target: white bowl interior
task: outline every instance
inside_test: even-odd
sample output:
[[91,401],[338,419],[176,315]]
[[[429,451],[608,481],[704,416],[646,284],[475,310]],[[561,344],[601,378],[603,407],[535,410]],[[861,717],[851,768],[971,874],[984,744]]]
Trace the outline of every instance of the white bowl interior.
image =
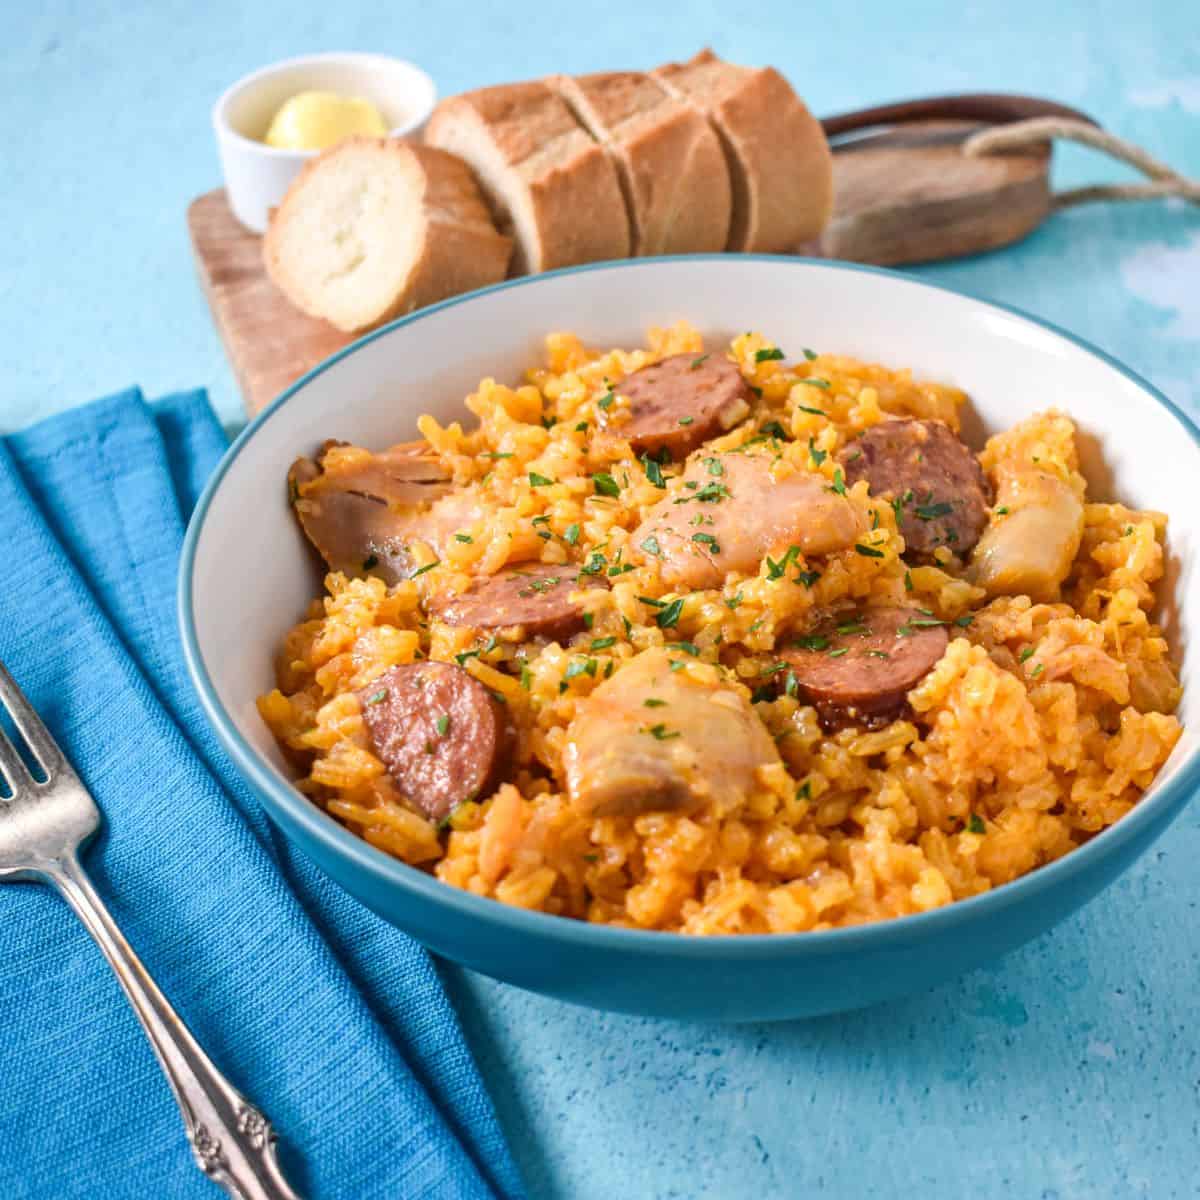
[[414,437],[417,416],[427,410],[442,420],[465,417],[462,400],[486,375],[513,383],[540,358],[542,337],[552,330],[572,330],[592,346],[643,345],[645,328],[686,319],[715,340],[749,329],[761,331],[794,356],[805,346],[911,368],[916,375],[959,386],[972,397],[966,436],[972,443],[1052,405],[1070,414],[1080,430],[1083,465],[1092,497],[1169,513],[1167,595],[1162,616],[1182,661],[1184,736],[1157,783],[1163,784],[1197,748],[1200,660],[1190,628],[1200,620],[1200,510],[1192,499],[1200,471],[1200,451],[1187,425],[1120,369],[1046,327],[1001,309],[893,275],[795,261],[725,257],[636,262],[553,275],[453,302],[377,335],[316,374],[264,419],[231,462],[211,500],[196,546],[192,590],[197,648],[217,696],[246,740],[287,780],[287,768],[255,709],[255,698],[273,685],[273,658],[281,637],[320,589],[320,575],[287,504],[285,476],[292,459],[331,437],[377,447]]
[[242,137],[261,143],[276,112],[288,99],[302,91],[318,90],[365,98],[375,105],[394,134],[406,134],[421,124],[427,117],[435,99],[431,78],[411,63],[381,55],[351,53],[322,55],[290,60],[259,71],[232,86],[219,105],[218,117]]

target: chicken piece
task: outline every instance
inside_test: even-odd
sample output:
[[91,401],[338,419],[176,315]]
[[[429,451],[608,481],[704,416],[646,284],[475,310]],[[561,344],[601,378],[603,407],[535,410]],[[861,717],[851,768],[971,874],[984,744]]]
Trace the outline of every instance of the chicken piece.
[[653,506],[631,539],[641,556],[659,559],[664,580],[675,587],[693,589],[720,587],[730,571],[753,575],[765,555],[795,545],[807,556],[828,554],[849,547],[865,528],[859,513],[846,497],[834,492],[821,474],[796,470],[776,480],[773,458],[742,453],[715,455],[697,455],[688,462],[679,488]]
[[592,815],[632,815],[655,810],[693,810],[710,804],[724,815],[740,807],[756,789],[758,769],[782,762],[770,734],[743,694],[728,683],[694,678],[687,665],[673,671],[672,662],[682,657],[656,647],[639,653],[583,701],[568,729],[564,757],[568,791],[575,806]]
[[355,576],[372,571],[391,585],[411,576],[417,565],[408,548],[413,541],[424,541],[439,553],[453,533],[479,520],[483,512],[472,489],[454,489],[448,473],[425,443],[406,443],[377,454],[342,443],[326,442],[315,461],[300,457],[289,471],[289,494],[304,532],[331,569]]
[[982,457],[995,488],[996,504],[990,520],[971,557],[967,578],[990,595],[1028,595],[1036,602],[1051,602],[1059,598],[1060,586],[1070,570],[1081,541],[1084,523],[1084,481],[1075,469],[1074,429],[1068,419],[1054,413],[1033,418],[990,440]]

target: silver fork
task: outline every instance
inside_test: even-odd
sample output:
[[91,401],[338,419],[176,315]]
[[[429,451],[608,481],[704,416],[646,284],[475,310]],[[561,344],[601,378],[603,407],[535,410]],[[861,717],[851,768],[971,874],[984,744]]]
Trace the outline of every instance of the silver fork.
[[100,810],[5,667],[0,662],[0,705],[8,714],[47,779],[35,779],[5,731],[0,726],[0,781],[6,782],[12,798],[0,801],[0,881],[34,881],[53,885],[69,903],[108,960],[147,1035],[179,1106],[197,1165],[236,1200],[299,1200],[284,1178],[276,1160],[274,1131],[264,1116],[229,1083],[202,1050],[133,951],[79,863],[79,850],[100,828]]

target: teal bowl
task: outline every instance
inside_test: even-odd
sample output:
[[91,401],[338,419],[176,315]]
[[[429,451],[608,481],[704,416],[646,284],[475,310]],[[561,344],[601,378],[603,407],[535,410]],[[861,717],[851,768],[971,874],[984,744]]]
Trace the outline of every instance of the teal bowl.
[[[1185,806],[1200,782],[1200,755],[1190,711],[1198,688],[1189,621],[1200,612],[1200,510],[1192,500],[1200,469],[1200,434],[1189,418],[1143,380],[1098,350],[1034,318],[892,273],[858,266],[764,256],[696,256],[593,265],[508,283],[438,305],[384,327],[314,369],[264,411],[232,446],[204,493],[188,530],[180,569],[179,616],[188,669],[216,733],[278,827],[345,891],[446,958],[524,988],[599,1008],[674,1018],[744,1021],[797,1018],[857,1008],[925,989],[1006,953],[1051,928],[1110,883],[1151,845]],[[1131,814],[1067,857],[1003,887],[933,912],[849,929],[787,935],[695,937],[596,926],[510,907],[460,891],[369,846],[305,799],[290,783],[288,769],[256,711],[255,697],[273,685],[272,658],[281,636],[320,590],[320,579],[289,509],[283,480],[291,459],[330,436],[376,446],[413,436],[419,413],[461,417],[461,400],[486,375],[513,381],[539,356],[545,333],[569,328],[594,345],[640,345],[646,328],[684,318],[715,339],[746,329],[761,330],[785,347],[808,345],[896,365],[962,387],[972,396],[967,435],[976,440],[1053,403],[1076,419],[1090,494],[1170,513],[1163,621],[1182,657],[1184,737],[1152,788]]]

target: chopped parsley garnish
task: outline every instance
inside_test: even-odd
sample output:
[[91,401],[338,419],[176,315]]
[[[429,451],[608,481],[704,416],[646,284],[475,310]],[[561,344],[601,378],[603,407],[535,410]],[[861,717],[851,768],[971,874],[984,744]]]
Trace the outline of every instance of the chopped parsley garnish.
[[552,485],[556,482],[552,479],[532,471],[530,471],[528,476],[530,485],[535,487]]
[[646,477],[655,487],[662,489],[666,486],[660,463],[648,455],[643,455],[641,459]]
[[930,617],[931,618],[912,618],[897,628],[897,633],[901,636],[910,636],[915,631],[943,626],[947,623],[939,619]]
[[689,367],[690,370],[697,370],[710,356],[707,352],[692,360]]
[[781,661],[768,666],[760,671],[760,676],[768,676],[788,670],[788,663]]
[[814,438],[810,437],[808,441],[809,453],[814,465],[819,466],[823,463],[827,456],[827,452],[819,449],[815,446]]
[[1035,649],[1031,646],[1027,646],[1022,649],[1018,655],[1018,661],[1023,663],[1029,659],[1035,653]]
[[775,361],[782,360],[785,356],[783,351],[777,347],[758,349],[755,353],[755,363],[760,363],[768,361]]
[[657,698],[651,697],[644,700],[644,706],[647,707],[653,708],[666,706],[667,701]]
[[454,536],[456,541],[467,544],[473,544],[473,538],[469,535],[461,533],[456,533]]
[[440,560],[435,559],[429,563],[419,568],[413,572],[412,577],[413,579],[431,570],[440,564]]
[[796,559],[800,552],[800,548],[794,544],[789,546],[784,556],[778,561],[773,560],[767,555],[765,559],[768,571],[767,579],[774,580],[781,578],[789,567]]
[[869,628],[865,623],[857,619],[839,623],[836,627],[837,632],[844,635],[853,634],[865,634],[870,632]]
[[763,433],[781,440],[788,440],[788,435],[778,421],[773,420],[763,424],[760,428]]
[[800,380],[799,382],[806,385],[816,387],[821,389],[828,390],[831,386],[830,382],[824,379],[813,377],[809,377]]
[[799,648],[817,651],[827,649],[830,644],[829,638],[821,635],[802,635],[793,639],[793,644]]
[[577,544],[581,533],[580,526],[576,523],[571,523],[564,532],[563,538],[568,544],[573,546]]
[[362,567],[363,571],[369,571],[378,565],[379,560],[377,555],[372,553],[363,560]]
[[614,393],[610,389],[606,394],[598,399],[597,404],[601,410],[607,410],[612,404],[614,400]]
[[674,628],[677,624],[683,608],[683,598],[678,598],[660,609],[655,618],[658,626],[663,629]]
[[794,582],[807,588],[811,589],[816,582],[820,579],[820,572],[813,570],[801,571],[796,575]]
[[509,452],[504,453],[494,452],[485,452],[480,456],[493,460],[502,460],[514,457],[513,453]]
[[796,403],[795,407],[801,411],[814,415],[818,415],[824,417],[828,415],[824,410]]
[[843,647],[828,651],[828,656],[831,658],[837,658],[845,655],[849,653],[849,648]]
[[532,674],[527,664],[522,663],[520,670],[520,686],[527,691],[531,690]]
[[704,459],[709,476],[719,477],[724,475],[725,471],[724,466],[717,457],[709,456]]
[[697,491],[692,498],[701,503],[715,503],[731,495],[728,488],[721,484],[709,483]]
[[811,361],[815,360],[818,356],[816,352],[808,348],[804,348],[803,353],[806,360]]
[[613,497],[618,497],[620,493],[620,488],[611,474],[605,473],[597,473],[591,476],[596,494]]
[[751,703],[754,704],[773,700],[775,696],[773,685],[768,684],[761,685],[753,690],[751,697]]
[[966,827],[967,831],[973,834],[982,834],[986,832],[986,826],[982,819],[976,814],[972,813],[967,820]]
[[587,432],[588,428],[588,424],[585,420],[575,424],[574,431],[579,432]]
[[464,666],[467,661],[472,658],[479,657],[482,652],[477,649],[459,653],[455,655],[455,659],[459,666]]
[[667,607],[667,603],[663,601],[648,597],[640,596],[636,598],[643,604],[658,609],[663,609]]
[[952,504],[948,502],[940,502],[935,504],[916,506],[915,515],[920,519],[926,521],[933,520],[950,514],[953,510]]
[[996,515],[1006,515],[1010,512],[1008,506],[999,506],[995,509]]
[[953,623],[959,627],[965,628],[971,625],[974,619],[973,614],[965,614],[955,619]]
[[613,636],[607,636],[605,637],[593,639],[590,645],[589,649],[593,651],[609,648],[616,644],[617,639]]
[[884,553],[874,547],[856,543],[854,547],[855,551],[862,556],[881,559],[885,557]]
[[662,550],[656,537],[652,534],[645,539],[640,545],[640,548],[646,553],[654,557],[662,557]]
[[436,721],[435,726],[437,731],[440,736],[444,736],[448,733],[450,726],[450,717],[446,714],[442,714]]
[[1046,664],[1039,662],[1030,669],[1030,676],[1035,678],[1043,672]]
[[685,427],[691,425],[694,421],[694,417],[690,416],[686,416],[678,419],[678,424]]
[[717,554],[721,553],[719,544],[713,535],[705,533],[696,533],[692,535],[692,541],[698,543],[705,544],[710,547],[713,554]]
[[662,741],[667,740],[681,736],[680,732],[676,730],[669,730],[665,724],[659,723],[645,730],[657,740]]
[[811,797],[811,782],[807,780],[796,788],[795,797],[796,801],[803,801],[807,802]]
[[602,573],[607,565],[607,560],[601,552],[597,551],[593,551],[586,562],[580,569],[580,574],[591,575],[597,575]]
[[389,690],[385,688],[376,692],[369,697],[366,702],[369,705],[377,705],[387,699],[389,695]]
[[743,593],[739,591],[730,597],[725,597],[724,602],[729,609],[734,610],[739,607],[743,600]]
[[905,590],[908,592],[913,592],[913,584],[910,570],[905,570],[904,579]]
[[839,467],[834,470],[833,482],[829,490],[837,494],[844,496],[846,495],[844,476],[842,469]]
[[681,641],[669,644],[669,648],[683,652],[693,657],[699,657],[700,651],[698,647],[692,642]]

